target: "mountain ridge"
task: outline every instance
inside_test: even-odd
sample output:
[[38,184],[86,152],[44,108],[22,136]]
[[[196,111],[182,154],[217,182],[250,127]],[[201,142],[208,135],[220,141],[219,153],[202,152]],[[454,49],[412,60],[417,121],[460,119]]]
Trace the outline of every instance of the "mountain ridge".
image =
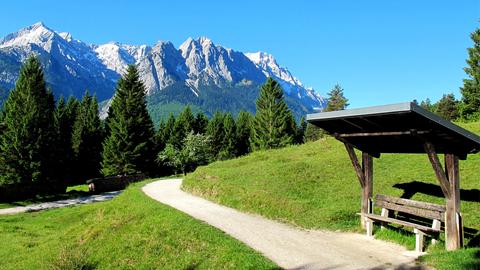
[[325,101],[315,90],[306,87],[284,67],[280,66],[272,55],[264,52],[245,53],[218,45],[207,37],[189,38],[177,48],[169,41],[160,41],[153,45],[129,45],[113,41],[99,45],[86,43],[76,39],[68,32],[56,32],[40,22],[8,35],[0,40],[0,87],[11,90],[17,77],[22,62],[31,54],[38,55],[44,68],[45,78],[55,95],[72,96],[80,98],[87,89],[96,93],[101,102],[113,97],[116,82],[125,71],[128,65],[133,64],[137,65],[141,78],[144,82],[150,105],[154,106],[174,102],[181,104],[193,104],[211,114],[216,110],[226,110],[236,114],[243,106],[250,111],[254,110],[255,100],[259,88],[269,76],[278,80],[284,90],[288,105],[293,109],[297,117],[303,114],[320,110],[325,106]]

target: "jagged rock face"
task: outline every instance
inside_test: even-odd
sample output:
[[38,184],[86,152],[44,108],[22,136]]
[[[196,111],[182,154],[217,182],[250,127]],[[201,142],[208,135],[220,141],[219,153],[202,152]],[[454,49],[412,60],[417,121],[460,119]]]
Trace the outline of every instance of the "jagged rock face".
[[[287,69],[280,66],[272,55],[263,52],[251,53],[243,53],[214,44],[210,39],[203,37],[196,39],[188,38],[178,49],[170,42],[161,41],[152,47],[145,45],[135,46],[112,42],[101,45],[89,45],[73,38],[69,33],[57,33],[41,23],[38,23],[7,36],[0,40],[0,87],[8,89],[12,88],[17,77],[21,64],[29,55],[34,54],[39,56],[44,67],[46,79],[56,95],[81,97],[86,89],[97,94],[100,101],[113,97],[116,82],[125,71],[128,65],[135,64],[145,85],[147,96],[163,95],[165,91],[179,100],[183,95],[191,96],[203,99],[220,95],[211,91],[220,91],[222,95],[227,95],[233,91],[248,91],[244,89],[257,89],[270,76],[279,81],[288,97],[304,112],[310,112],[323,107],[325,102],[313,89],[306,88]],[[246,94],[242,96],[252,99],[252,94]],[[209,103],[216,102],[204,100],[198,103]],[[235,92],[236,98],[241,95]],[[181,103],[186,101],[177,100]],[[219,103],[219,108],[223,108]]]

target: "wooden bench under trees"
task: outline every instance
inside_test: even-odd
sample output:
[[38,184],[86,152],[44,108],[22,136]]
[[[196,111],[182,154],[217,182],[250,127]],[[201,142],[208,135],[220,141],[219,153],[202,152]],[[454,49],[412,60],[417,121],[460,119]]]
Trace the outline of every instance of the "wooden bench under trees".
[[373,236],[373,222],[379,222],[382,224],[390,223],[406,227],[412,228],[416,236],[416,242],[415,249],[418,253],[423,251],[425,236],[429,236],[432,240],[432,244],[434,244],[438,238],[441,231],[441,224],[445,219],[445,215],[446,207],[442,205],[417,201],[378,194],[376,194],[374,205],[382,209],[380,215],[374,214],[375,213],[362,214],[366,224],[367,236]]

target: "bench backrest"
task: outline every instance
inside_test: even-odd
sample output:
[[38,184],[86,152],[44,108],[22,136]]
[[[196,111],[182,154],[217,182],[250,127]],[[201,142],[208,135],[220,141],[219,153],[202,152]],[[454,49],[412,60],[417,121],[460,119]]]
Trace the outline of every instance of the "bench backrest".
[[385,195],[378,194],[376,195],[375,206],[395,211],[406,213],[417,216],[437,220],[444,221],[444,214],[446,210],[446,206],[436,204],[417,201],[389,196]]

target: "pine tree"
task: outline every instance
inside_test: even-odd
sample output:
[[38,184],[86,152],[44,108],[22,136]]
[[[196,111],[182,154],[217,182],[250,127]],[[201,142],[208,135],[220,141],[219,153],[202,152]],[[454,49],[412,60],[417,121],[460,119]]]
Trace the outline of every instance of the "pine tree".
[[151,173],[154,169],[154,156],[153,137],[154,133],[153,124],[147,110],[145,95],[145,87],[141,81],[136,66],[130,65],[127,70],[127,73],[118,82],[115,95],[112,102],[112,111],[113,115],[109,120],[109,127],[110,133],[103,143],[102,166],[102,173],[105,175],[122,175],[138,173]]
[[345,98],[343,91],[344,91],[342,87],[338,84],[336,84],[332,90],[328,93],[328,97],[329,95],[327,106],[324,111],[334,111],[347,109],[345,108],[348,107],[348,99]]
[[42,69],[39,60],[33,56],[28,58],[22,67],[14,89],[10,93],[2,113],[2,131],[0,135],[0,185],[16,183],[21,184],[28,184],[32,183],[45,185],[46,183],[55,181],[55,162],[53,150],[55,146],[54,105],[53,95],[47,90]]
[[460,89],[462,94],[462,100],[461,115],[465,118],[469,118],[476,114],[480,114],[480,27],[471,34],[471,38],[474,44],[472,48],[468,48],[469,59],[466,61],[468,65],[464,70],[469,78],[463,80],[464,84]]
[[173,113],[170,113],[170,114],[167,121],[166,120],[165,126],[162,133],[163,142],[166,144],[173,144],[174,138],[173,134],[176,121],[175,117],[174,117]]
[[74,167],[74,153],[72,145],[72,136],[74,123],[77,116],[77,112],[79,105],[78,101],[71,96],[66,104],[63,97],[61,97],[55,111],[55,124],[57,131],[57,140],[56,155],[58,159],[59,165],[57,169],[62,180],[70,180],[74,175],[72,174]]
[[87,179],[100,176],[100,165],[102,149],[103,132],[102,125],[98,115],[98,103],[95,95],[91,96],[87,91],[82,99],[77,111],[77,115],[73,126],[72,137],[72,146],[75,156],[74,184],[82,183]]
[[177,118],[175,122],[173,133],[172,143],[177,149],[181,149],[183,144],[183,142],[187,134],[191,131],[193,131],[195,124],[195,118],[189,106],[186,106],[185,108],[180,114]]
[[225,140],[224,125],[224,116],[221,112],[216,112],[213,117],[209,122],[206,132],[207,136],[209,136],[211,144],[211,152],[214,157],[217,158],[219,154],[223,149],[223,144]]
[[294,140],[296,144],[303,144],[305,141],[305,134],[307,126],[307,122],[305,121],[305,117],[302,117],[299,125],[297,128],[295,136],[295,140]]
[[237,155],[239,156],[244,155],[250,152],[251,151],[250,144],[250,139],[252,131],[253,116],[248,112],[243,110],[238,114],[236,124],[237,122]]
[[421,101],[420,106],[425,109],[429,111],[434,112],[435,110],[435,105],[430,102],[432,101],[428,98],[425,99],[427,100]]
[[199,134],[205,134],[207,126],[209,121],[207,117],[203,112],[200,112],[196,115],[194,129],[194,133]]
[[236,124],[234,119],[230,113],[227,113],[224,118],[223,126],[224,128],[224,140],[222,149],[220,153],[220,159],[228,159],[236,157],[237,153],[237,129]]
[[268,78],[264,85],[261,88],[259,96],[256,102],[256,114],[254,120],[252,132],[251,142],[253,149],[266,149],[282,147],[292,143],[292,137],[289,133],[289,120],[291,116],[291,112],[288,108],[283,97],[283,90],[277,82],[271,78]]
[[459,115],[458,110],[458,102],[453,94],[451,94],[445,95],[445,93],[441,99],[440,99],[436,105],[436,113],[442,117],[450,121],[453,120],[457,119]]

